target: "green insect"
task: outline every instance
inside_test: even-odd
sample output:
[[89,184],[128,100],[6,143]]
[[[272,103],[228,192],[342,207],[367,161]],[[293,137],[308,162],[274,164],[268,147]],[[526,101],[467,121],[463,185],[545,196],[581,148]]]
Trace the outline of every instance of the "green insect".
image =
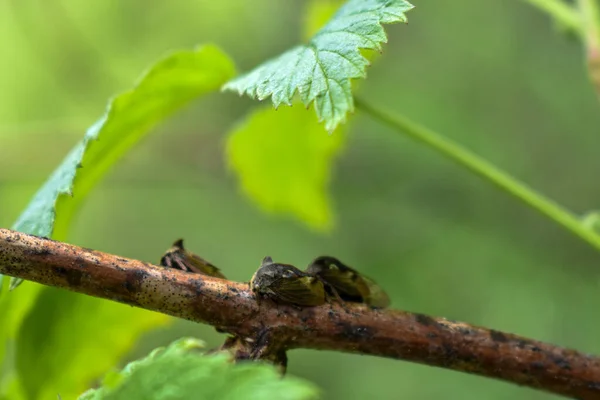
[[323,282],[319,279],[306,273],[291,265],[274,263],[271,257],[265,257],[260,266],[253,276],[250,282],[250,287],[259,302],[263,297],[268,298],[277,303],[286,303],[301,306],[317,306],[326,303],[326,295]]
[[169,268],[179,269],[183,271],[202,274],[224,279],[226,279],[219,269],[207,261],[193,253],[185,249],[183,245],[183,239],[178,239],[172,246],[162,257],[160,261],[160,265]]
[[373,307],[384,308],[390,305],[389,297],[383,289],[371,279],[367,277],[333,257],[327,256],[322,256],[315,259],[309,266],[305,272],[309,275],[317,277],[323,281],[328,286],[332,287],[342,300],[347,301],[364,303]]

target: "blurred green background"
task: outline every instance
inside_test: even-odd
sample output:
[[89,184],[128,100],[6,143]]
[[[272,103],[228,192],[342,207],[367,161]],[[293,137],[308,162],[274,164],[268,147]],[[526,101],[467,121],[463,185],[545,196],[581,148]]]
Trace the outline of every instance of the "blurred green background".
[[[319,254],[333,254],[376,279],[391,293],[393,307],[465,321],[599,354],[600,255],[576,238],[499,190],[423,147],[360,115],[353,119],[345,150],[337,160],[332,186],[337,225],[331,234],[314,233],[292,219],[264,214],[241,193],[224,160],[225,133],[256,103],[229,93],[199,101],[163,125],[119,163],[85,203],[68,240],[72,243],[155,263],[176,238],[185,237],[187,246],[222,268],[232,280],[248,281],[264,255],[302,267]],[[458,141],[580,214],[600,207],[599,167],[600,107],[585,74],[580,43],[558,32],[551,19],[519,0],[498,1],[415,1],[417,8],[409,13],[409,25],[388,26],[389,44],[360,87],[361,97],[390,111],[404,114]],[[205,0],[160,3],[156,2],[0,1],[0,227],[10,227],[41,183],[104,110],[108,97],[130,87],[143,69],[168,51],[213,41],[233,56],[242,72],[300,42],[305,3],[267,0],[217,2]],[[329,352],[291,351],[289,373],[314,381],[328,399],[398,398],[447,399],[550,399],[554,396],[474,376],[399,361]],[[209,327],[176,320],[171,326],[146,334],[126,358],[138,357],[183,335],[194,335],[217,347],[224,338]]]

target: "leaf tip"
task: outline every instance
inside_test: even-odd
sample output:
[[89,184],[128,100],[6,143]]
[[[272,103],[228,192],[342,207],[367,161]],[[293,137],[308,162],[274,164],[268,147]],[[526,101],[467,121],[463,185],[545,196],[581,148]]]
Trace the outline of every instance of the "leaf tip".
[[19,286],[20,286],[23,281],[22,279],[18,278],[11,277],[9,284],[9,291],[11,292],[17,288]]

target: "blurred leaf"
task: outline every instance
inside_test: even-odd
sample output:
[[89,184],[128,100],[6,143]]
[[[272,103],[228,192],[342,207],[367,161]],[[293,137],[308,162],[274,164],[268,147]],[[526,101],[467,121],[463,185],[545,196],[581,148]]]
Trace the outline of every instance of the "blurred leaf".
[[[116,162],[159,122],[200,96],[216,90],[235,73],[234,66],[228,56],[215,46],[207,45],[192,51],[179,51],[158,62],[147,71],[133,89],[118,96],[110,102],[106,114],[87,131],[82,141],[74,148],[35,196],[12,229],[36,235],[48,237],[52,235],[59,240],[65,240],[71,219],[79,204],[93,187]],[[17,287],[21,280],[11,279],[11,288]]]
[[364,77],[368,60],[362,56],[359,49],[364,48],[381,50],[381,43],[388,41],[381,23],[406,22],[405,12],[414,7],[405,0],[351,0],[338,11],[330,22],[316,34],[308,44],[296,47],[254,69],[254,70],[229,82],[224,86],[223,90],[233,90],[259,100],[272,96],[272,102],[276,108],[283,104],[291,105],[294,94],[297,90],[303,103],[308,106],[313,100],[319,121],[325,120],[325,126],[328,131],[333,131],[341,122],[345,121],[347,113],[353,111],[353,102],[350,79]]
[[[178,52],[158,62],[143,76],[134,89],[119,96],[110,102],[106,115],[88,131],[80,144],[75,147],[36,195],[15,225],[13,229],[40,236],[51,236],[64,240],[73,214],[78,204],[114,163],[157,123],[198,96],[216,90],[234,74],[234,66],[227,56],[214,46],[205,46],[196,50]],[[60,386],[62,393],[78,393],[93,378],[115,364],[141,333],[167,321],[167,317],[93,298],[46,288],[41,291],[40,301],[36,302],[41,286],[30,284],[15,293],[4,293],[0,301],[0,357],[18,330],[17,366],[21,379],[26,380],[25,390],[30,398],[43,394],[55,396],[51,391]],[[12,373],[10,362],[4,359],[4,373]],[[25,324],[21,326],[22,320],[29,311]],[[6,392],[6,387],[2,386],[0,392]],[[43,387],[52,382],[52,388]],[[78,197],[71,198],[74,191]]]
[[193,339],[183,339],[172,344],[168,348],[155,350],[148,357],[130,364],[121,372],[107,377],[102,388],[88,391],[79,397],[80,400],[115,400],[146,399],[150,400],[225,399],[229,400],[254,399],[317,399],[318,390],[310,383],[288,376],[281,378],[276,369],[269,365],[249,362],[238,364],[232,363],[228,354],[203,355],[191,353],[188,350],[197,347]]
[[264,210],[269,212],[293,215],[313,228],[321,230],[329,230],[333,224],[332,212],[327,191],[332,161],[340,149],[345,136],[343,132],[338,132],[334,135],[327,135],[312,113],[297,105],[296,107],[286,108],[276,111],[270,108],[256,110],[236,129],[228,136],[227,153],[229,164],[239,178],[243,191]]
[[28,399],[41,399],[54,398],[58,392],[65,399],[74,398],[89,386],[91,382],[115,365],[125,352],[129,350],[141,334],[152,328],[167,323],[170,318],[165,315],[90,297],[78,295],[60,289],[50,289],[42,292],[34,308],[23,321],[17,339],[16,369]]
[[0,398],[9,391],[11,383],[7,377],[13,370],[11,365],[12,361],[11,357],[6,357],[6,353],[9,348],[14,348],[14,342],[21,323],[23,319],[34,305],[40,290],[45,288],[41,285],[31,282],[23,287],[17,292],[10,293],[5,290],[0,296]]

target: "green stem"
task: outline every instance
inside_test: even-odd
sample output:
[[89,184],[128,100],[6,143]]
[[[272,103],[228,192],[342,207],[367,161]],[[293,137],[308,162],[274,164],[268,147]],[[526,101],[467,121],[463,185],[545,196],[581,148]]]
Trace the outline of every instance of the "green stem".
[[532,5],[552,16],[556,20],[563,24],[563,25],[583,37],[582,25],[581,27],[580,19],[575,9],[562,0],[524,0]]
[[453,161],[494,184],[514,196],[587,242],[600,251],[600,235],[584,225],[576,215],[551,200],[536,192],[529,187],[460,145],[437,133],[419,125],[402,116],[392,116],[375,108],[360,100],[355,98],[356,107],[369,115],[373,118],[394,129],[402,132],[413,139],[434,149]]

